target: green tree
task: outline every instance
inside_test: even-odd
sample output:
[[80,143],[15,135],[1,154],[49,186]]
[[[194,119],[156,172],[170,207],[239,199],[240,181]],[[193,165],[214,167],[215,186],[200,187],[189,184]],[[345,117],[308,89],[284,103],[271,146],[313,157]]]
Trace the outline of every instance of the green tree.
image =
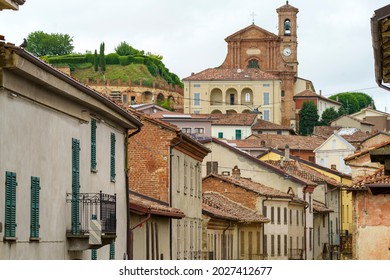
[[299,113],[299,134],[304,136],[309,135],[313,133],[314,126],[318,125],[318,121],[319,117],[318,112],[316,105],[311,101],[309,101],[304,103]]
[[325,109],[321,117],[321,121],[320,124],[323,125],[327,126],[328,125],[334,120],[338,118],[339,116],[338,112],[333,108],[335,107],[332,107]]
[[347,114],[347,112],[343,105],[338,109],[338,115],[339,117]]
[[143,55],[143,51],[140,51],[134,48],[125,41],[123,41],[115,48],[115,52],[120,56],[137,55]]
[[66,34],[54,33],[49,34],[42,31],[36,31],[29,34],[27,38],[28,43],[27,48],[28,51],[39,57],[43,56],[60,55],[66,55],[71,53],[74,49],[73,43],[73,39],[70,35]]
[[96,73],[99,69],[99,60],[97,52],[97,50],[95,50],[94,55],[94,69]]
[[347,114],[352,114],[366,107],[371,104],[372,104],[375,109],[375,105],[373,99],[368,95],[364,93],[358,92],[342,92],[344,93],[340,93],[330,96],[329,99],[335,100],[341,103],[346,111]]
[[105,49],[105,44],[104,42],[100,44],[100,51],[99,55],[100,61],[99,66],[100,64],[100,70],[104,73],[106,71],[106,67],[105,54],[104,55]]

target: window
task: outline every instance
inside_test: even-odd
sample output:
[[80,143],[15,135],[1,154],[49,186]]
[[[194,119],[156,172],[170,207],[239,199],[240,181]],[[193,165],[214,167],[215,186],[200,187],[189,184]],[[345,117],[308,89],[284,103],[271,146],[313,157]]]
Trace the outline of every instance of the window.
[[129,97],[131,98],[131,103],[130,101],[131,105],[132,105],[136,104],[136,99],[135,101],[136,97],[134,96]]
[[284,256],[287,256],[287,252],[288,248],[287,247],[287,235],[284,235]]
[[191,128],[187,128],[183,127],[182,130],[183,134],[184,133],[190,134],[191,132]]
[[96,130],[97,126],[96,121],[95,119],[91,119],[91,171],[96,171],[97,164],[96,157]]
[[235,138],[236,140],[240,140],[242,136],[242,133],[240,129],[236,129],[238,130],[235,130]]
[[289,216],[290,220],[290,225],[292,225],[292,209],[290,209],[290,216],[289,214],[290,218]]
[[31,197],[30,210],[31,214],[30,219],[30,238],[39,238],[39,208],[40,186],[40,178],[38,177],[33,177],[32,175],[31,180]]
[[274,208],[272,205],[271,210],[271,222],[273,225],[274,221]]
[[247,92],[246,94],[245,92],[245,102],[250,102],[251,100],[251,94]]
[[263,95],[263,105],[269,105],[269,92],[264,92]]
[[267,217],[267,206],[264,206],[263,209],[263,216],[266,217]]
[[280,207],[277,207],[277,223],[280,224],[281,222],[281,211]]
[[80,140],[72,138],[72,200],[71,205],[72,227],[72,234],[76,235],[80,233],[80,220],[79,203],[78,203],[80,191]]
[[200,93],[194,93],[194,106],[200,106]]
[[115,182],[115,175],[116,177],[115,171],[116,173],[115,166],[115,149],[116,137],[115,133],[111,133],[111,141],[110,158],[111,158],[110,173],[111,181],[114,182]]
[[267,121],[271,120],[270,119],[270,111],[266,109],[266,110],[263,111],[263,119]]
[[246,68],[259,68],[259,64],[257,60],[255,59],[250,60],[248,63],[248,67]]
[[122,98],[122,103],[125,104],[126,104],[127,100],[127,95],[123,95]]
[[288,19],[287,18],[284,22],[284,35],[288,36],[291,35],[291,21]]
[[268,249],[267,244],[267,235],[264,235],[264,242],[263,240],[264,246],[264,253],[263,251],[264,256],[267,256],[268,252],[267,247]]
[[245,233],[244,231],[240,231],[240,255],[243,256],[245,255]]
[[194,131],[195,134],[204,134],[204,128],[195,128]]
[[271,256],[274,256],[275,254],[275,239],[274,237],[276,236],[272,235],[271,236]]
[[286,226],[287,222],[287,209],[285,206],[284,211],[284,223]]
[[6,171],[6,175],[5,198],[5,228],[4,237],[7,238],[12,238],[16,237],[16,188],[17,184],[16,179],[16,173]]
[[299,212],[300,211],[296,210],[296,224],[299,225]]
[[206,173],[208,176],[211,172],[212,173],[218,174],[218,162],[216,161],[211,161],[213,162],[208,161],[206,164]]
[[218,138],[221,138],[219,139],[223,138],[223,132],[218,132]]
[[194,84],[193,87],[198,88],[200,87],[200,84]]
[[270,84],[263,84],[263,87],[270,87]]
[[281,235],[277,235],[277,255],[280,256],[281,254]]

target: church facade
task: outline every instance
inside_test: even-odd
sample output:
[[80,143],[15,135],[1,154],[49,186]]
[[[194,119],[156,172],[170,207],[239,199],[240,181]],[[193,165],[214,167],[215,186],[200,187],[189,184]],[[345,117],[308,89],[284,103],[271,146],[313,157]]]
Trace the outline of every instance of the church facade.
[[229,36],[225,39],[228,51],[225,59],[221,66],[214,68],[207,69],[183,79],[184,87],[184,113],[235,113],[260,112],[263,119],[276,123],[295,128],[295,104],[293,98],[294,94],[307,89],[314,90],[311,82],[297,77],[298,72],[297,39],[297,17],[298,9],[290,5],[287,0],[285,5],[277,9],[278,19],[278,35],[272,33],[258,26],[253,23],[247,27]]

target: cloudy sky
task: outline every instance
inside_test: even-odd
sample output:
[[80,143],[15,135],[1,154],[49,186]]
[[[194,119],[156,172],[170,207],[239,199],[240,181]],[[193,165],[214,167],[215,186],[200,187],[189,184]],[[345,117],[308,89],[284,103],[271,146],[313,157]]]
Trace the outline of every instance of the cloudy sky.
[[[276,9],[287,2],[280,0],[145,0],[140,1],[118,0],[105,1],[101,0],[29,0],[17,11],[2,11],[0,19],[0,34],[4,35],[8,42],[20,44],[29,33],[36,31],[43,31],[47,33],[64,33],[72,36],[76,52],[83,53],[87,50],[93,51],[99,48],[100,42],[105,42],[106,54],[111,53],[120,42],[125,41],[135,48],[162,55],[166,66],[181,78],[185,78],[193,72],[198,72],[207,68],[221,65],[225,58],[227,51],[226,37],[246,27],[252,23],[251,13],[255,12],[254,23],[260,27],[277,34],[277,16]],[[390,92],[379,88],[375,83],[373,53],[371,38],[370,20],[375,10],[389,4],[388,0],[328,0],[324,1],[290,0],[290,4],[299,9],[298,18],[298,44],[299,76],[313,82],[317,92],[321,90],[323,95],[328,96],[338,92],[353,91],[365,92],[374,98],[378,110],[390,112]]]

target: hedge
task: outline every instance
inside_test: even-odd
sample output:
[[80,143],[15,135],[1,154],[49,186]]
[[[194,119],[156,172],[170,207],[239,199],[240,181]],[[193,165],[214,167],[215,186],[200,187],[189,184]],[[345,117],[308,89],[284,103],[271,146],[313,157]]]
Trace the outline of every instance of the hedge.
[[116,65],[120,63],[119,59],[119,55],[116,53],[111,53],[105,56],[106,60],[106,64],[109,65]]
[[127,56],[120,56],[118,57],[119,63],[120,65],[125,66],[130,64],[129,57]]
[[77,55],[78,56],[64,56],[52,57],[48,58],[48,62],[52,64],[71,64],[84,63],[86,62],[86,58],[85,55],[81,56]]

